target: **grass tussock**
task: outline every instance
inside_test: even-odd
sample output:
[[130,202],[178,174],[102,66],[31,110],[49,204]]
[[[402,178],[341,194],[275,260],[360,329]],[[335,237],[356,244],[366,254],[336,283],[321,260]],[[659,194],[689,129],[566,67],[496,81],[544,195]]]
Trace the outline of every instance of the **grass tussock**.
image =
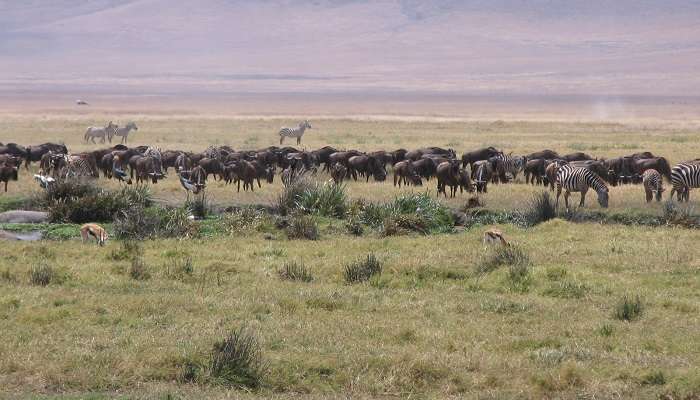
[[624,295],[618,302],[615,307],[613,316],[618,320],[630,322],[638,319],[642,316],[644,309],[643,303],[638,295],[634,297],[628,295]]
[[139,257],[143,255],[143,249],[139,242],[135,240],[127,240],[120,241],[119,247],[113,250],[109,253],[108,258],[114,261],[119,261],[130,260],[135,257]]
[[278,271],[278,274],[282,280],[298,281],[305,282],[310,282],[314,280],[313,276],[311,272],[303,263],[299,262],[299,263],[293,261],[291,262],[285,263],[283,267]]
[[557,280],[545,289],[542,293],[543,295],[551,297],[560,298],[576,299],[584,297],[589,290],[588,286],[580,282],[571,280]]
[[368,281],[373,277],[381,274],[382,268],[381,264],[374,254],[369,254],[365,258],[346,265],[344,271],[344,281],[349,284],[360,283]]
[[31,284],[37,286],[47,286],[55,279],[56,275],[53,268],[49,264],[42,263],[32,266],[32,267],[29,273],[29,279]]
[[286,228],[285,229],[286,234],[289,239],[295,239],[318,240],[320,235],[316,220],[313,216],[300,214],[295,214],[288,219]]
[[520,210],[518,213],[520,221],[519,224],[523,226],[530,227],[552,219],[556,217],[555,200],[551,197],[549,192],[543,191],[542,192],[535,194],[524,209]]
[[262,351],[257,339],[254,334],[243,328],[234,331],[223,340],[215,343],[211,354],[210,373],[215,382],[228,386],[251,389],[259,388],[262,384],[266,369],[262,356]]
[[[519,246],[512,244],[508,246],[501,246],[499,245],[490,247],[482,257],[476,267],[476,272],[479,274],[485,274],[495,270],[502,266],[513,266],[517,268],[512,272],[515,276],[523,275],[522,268],[529,266],[530,262],[528,254]],[[509,270],[509,276],[511,273]]]
[[255,231],[262,231],[273,225],[272,219],[271,215],[261,210],[251,207],[243,207],[239,209],[224,215],[221,221],[225,231],[229,234],[237,234]]
[[380,228],[384,236],[389,236],[407,232],[418,232],[423,234],[434,233],[448,233],[453,231],[455,223],[451,211],[441,203],[431,197],[426,193],[421,194],[405,194],[397,197],[391,202],[383,204],[374,204],[370,203],[358,205],[360,219],[367,225]]
[[321,184],[314,182],[302,191],[296,202],[296,208],[306,213],[328,217],[343,218],[345,215],[347,207],[347,195],[344,185],[331,182],[325,182]]
[[207,218],[212,212],[212,207],[211,203],[205,191],[200,194],[195,196],[184,204],[184,208],[188,210],[191,215],[198,219],[202,220]]
[[130,267],[128,271],[131,278],[138,281],[148,280],[151,276],[147,266],[144,261],[142,257],[135,257],[131,259]]
[[114,222],[114,233],[117,238],[134,240],[153,239],[158,237],[167,238],[185,238],[195,236],[197,232],[196,225],[190,220],[188,210],[183,208],[169,208],[153,207],[145,208],[137,206],[122,211],[116,215]]

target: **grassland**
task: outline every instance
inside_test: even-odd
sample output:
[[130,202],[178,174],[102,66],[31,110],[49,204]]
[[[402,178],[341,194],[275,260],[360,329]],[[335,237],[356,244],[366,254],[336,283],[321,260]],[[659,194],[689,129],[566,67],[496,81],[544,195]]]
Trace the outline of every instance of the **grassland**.
[[[103,248],[79,244],[73,224],[59,227],[53,239],[38,243],[6,242],[0,264],[0,398],[58,397],[195,398],[348,398],[398,397],[443,398],[689,398],[700,395],[697,317],[700,306],[700,231],[679,228],[571,223],[557,219],[527,229],[509,225],[499,226],[524,254],[527,262],[484,272],[490,253],[481,243],[482,226],[447,234],[384,236],[370,229],[360,238],[347,233],[342,220],[321,218],[319,241],[290,240],[279,230],[210,231],[190,240],[159,239],[142,241],[144,274],[134,279],[131,262],[118,256],[122,243],[112,240]],[[380,120],[318,119],[304,142],[308,149],[323,146],[368,149],[440,145],[462,150],[492,144],[520,154],[549,147],[562,152],[584,151],[605,157],[650,149],[675,161],[697,157],[700,135],[696,121],[604,123],[557,121]],[[161,147],[200,150],[208,144],[229,144],[235,148],[260,148],[276,143],[275,131],[292,120],[188,116],[123,116],[113,120],[136,120],[139,125],[133,144],[153,143]],[[207,377],[213,346],[230,332],[244,326],[258,338],[266,368],[261,387],[252,389],[231,388]],[[0,119],[1,141],[27,144],[63,140],[73,152],[97,147],[80,143],[85,125],[105,123],[107,116],[7,116]],[[215,183],[207,188],[217,206],[274,202],[282,187],[278,182],[249,194]],[[515,210],[539,190],[517,184],[494,186],[483,199],[491,210]],[[645,205],[641,187],[612,188],[610,213],[661,213],[659,204]],[[372,253],[382,262],[382,273],[365,284],[347,284],[342,277],[345,266]],[[390,183],[349,183],[348,196],[380,202],[417,189],[394,189]],[[171,176],[152,188],[156,199],[181,204],[185,195]],[[314,278],[311,282],[281,280],[278,271],[290,260],[305,264]],[[629,322],[614,317],[624,296],[640,301],[642,312]],[[37,190],[23,170],[20,183],[12,182],[6,200],[27,197]],[[30,272],[40,265],[50,265],[55,275],[47,286],[32,284]],[[467,200],[464,195],[446,204],[457,208]],[[588,208],[598,209],[593,195]]]

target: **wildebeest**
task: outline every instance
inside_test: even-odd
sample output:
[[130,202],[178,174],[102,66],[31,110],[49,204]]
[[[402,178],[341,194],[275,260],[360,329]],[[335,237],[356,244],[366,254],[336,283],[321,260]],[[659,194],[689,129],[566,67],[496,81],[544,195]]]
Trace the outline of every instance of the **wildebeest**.
[[325,146],[312,152],[318,164],[324,164],[323,171],[329,171],[330,166],[329,163],[329,158],[331,154],[338,152],[338,150],[330,146]]
[[417,186],[421,186],[422,184],[421,178],[415,169],[412,162],[409,160],[404,160],[395,164],[393,169],[394,175],[394,186],[398,185],[400,188],[402,183],[407,185],[412,184]]
[[329,170],[335,163],[340,163],[344,166],[349,170],[349,166],[348,161],[351,157],[356,156],[364,154],[355,150],[346,151],[336,152],[329,155],[327,163],[329,163]]
[[335,164],[332,168],[330,172],[331,177],[335,184],[339,184],[346,178],[347,174],[347,168],[341,164]]
[[446,161],[439,164],[436,169],[437,185],[437,196],[441,193],[447,197],[446,189],[447,185],[451,188],[450,197],[455,197],[457,190],[460,185],[460,174],[459,163],[456,161]]
[[436,169],[436,165],[434,160],[430,158],[423,158],[412,162],[413,167],[417,174],[423,178],[428,180],[435,175]]
[[10,155],[26,160],[28,157],[28,152],[26,148],[22,146],[15,143],[9,143],[6,145],[0,145],[0,154],[6,154]]
[[206,171],[207,179],[211,173],[214,175],[214,179],[217,180],[217,177],[223,179],[224,179],[224,175],[223,166],[221,162],[217,159],[209,158],[203,158],[197,163]]
[[555,151],[547,149],[540,151],[531,153],[525,156],[528,160],[537,159],[556,159],[560,158],[559,154]]
[[545,176],[546,160],[541,158],[536,159],[529,159],[526,163],[524,168],[524,172],[526,183],[535,184],[541,184]]
[[26,147],[26,160],[25,167],[28,168],[31,162],[36,162],[40,161],[43,155],[48,152],[51,151],[56,154],[68,154],[68,150],[66,146],[62,144],[50,143],[51,142],[38,145],[34,145]]
[[569,162],[577,161],[594,160],[594,157],[591,156],[582,152],[575,152],[573,153],[567,154],[561,157],[561,159],[562,159]]
[[158,180],[163,177],[163,174],[159,167],[158,161],[155,157],[149,156],[142,156],[140,157],[132,157],[132,160],[134,160],[134,166],[136,173],[136,182],[147,181],[150,176],[152,183],[156,184]]
[[405,149],[398,149],[391,152],[392,158],[393,159],[392,163],[395,164],[406,159],[406,155],[408,151]]
[[493,147],[488,147],[464,153],[462,157],[462,167],[471,166],[473,172],[474,162],[482,160],[487,160],[497,155],[502,153],[502,152]]
[[386,171],[383,164],[375,157],[367,155],[352,156],[348,160],[348,173],[352,176],[354,180],[357,180],[357,176],[358,172],[361,176],[366,176],[366,181],[368,182],[371,175],[376,181],[384,181],[386,177]]
[[473,163],[474,181],[476,185],[477,192],[481,192],[486,193],[487,191],[488,182],[492,179],[493,172],[494,172],[492,163],[487,160],[479,160]]
[[655,157],[657,158],[635,159],[632,165],[634,173],[641,176],[646,170],[653,169],[657,171],[670,182],[671,180],[671,169],[670,165],[667,160],[663,157]]
[[10,180],[17,181],[18,179],[18,167],[5,164],[0,164],[0,182],[4,182],[4,191],[7,192],[8,183]]

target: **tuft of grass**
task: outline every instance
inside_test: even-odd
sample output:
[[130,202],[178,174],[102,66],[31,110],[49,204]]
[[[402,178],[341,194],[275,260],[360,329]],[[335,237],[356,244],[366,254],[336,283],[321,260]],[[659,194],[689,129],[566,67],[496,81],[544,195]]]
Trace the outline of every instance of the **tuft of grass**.
[[189,218],[189,213],[187,209],[183,208],[169,208],[155,207],[145,208],[138,206],[122,211],[115,216],[114,223],[114,232],[116,237],[126,239],[142,240],[143,239],[154,239],[158,237],[171,238],[184,238],[195,236],[197,232],[196,226]]
[[312,274],[310,270],[302,263],[290,262],[285,264],[278,272],[280,278],[284,280],[288,280],[306,282],[310,282],[314,279]]
[[589,288],[585,284],[575,281],[566,280],[554,282],[541,293],[547,296],[559,298],[582,298],[587,292]]
[[344,271],[344,278],[347,284],[359,283],[367,281],[374,276],[381,274],[382,268],[381,264],[374,254],[369,254],[365,258],[346,265]]
[[504,300],[486,300],[479,304],[481,310],[495,313],[500,314],[512,314],[525,312],[529,310],[530,306],[526,304]]
[[507,278],[509,285],[512,290],[520,293],[524,293],[528,291],[532,280],[529,263],[525,262],[517,262],[509,265]]
[[139,257],[143,255],[143,249],[141,245],[138,241],[132,240],[122,240],[118,248],[114,249],[109,253],[108,258],[115,261],[121,261],[133,259],[135,257]]
[[206,192],[203,192],[199,195],[195,195],[193,199],[186,202],[184,208],[188,210],[191,215],[198,219],[206,219],[211,213],[211,203],[207,197]]
[[260,210],[250,207],[243,207],[233,212],[225,214],[221,221],[226,232],[230,234],[235,234],[252,231],[259,231],[272,224],[270,215]]
[[518,212],[520,221],[520,225],[531,227],[541,223],[552,219],[556,217],[556,212],[555,203],[553,199],[547,191],[542,191],[542,192],[535,194],[528,204],[526,208]]
[[211,355],[210,374],[215,381],[228,386],[243,388],[255,389],[261,386],[266,368],[262,356],[262,350],[255,336],[244,328],[241,328],[232,332],[223,340],[214,344]]
[[620,300],[615,307],[614,313],[614,317],[619,320],[624,321],[630,322],[638,319],[642,316],[644,307],[638,295],[633,298],[629,295],[625,295]]
[[133,257],[130,264],[129,273],[132,279],[137,280],[146,280],[150,279],[150,274],[146,265],[142,257]]
[[424,234],[431,233],[448,233],[453,231],[455,223],[451,211],[441,203],[431,197],[426,193],[420,194],[406,194],[396,197],[392,202],[384,204],[363,204],[359,206],[360,210],[359,216],[362,221],[371,226],[381,228],[384,236],[388,236],[408,231],[416,231]]
[[317,185],[312,179],[305,175],[303,175],[296,178],[287,185],[284,186],[283,190],[278,197],[275,206],[281,215],[286,215],[290,214],[297,209],[300,199],[306,192],[315,190]]
[[307,186],[301,193],[296,202],[296,208],[304,212],[329,217],[344,218],[347,207],[347,196],[344,184],[336,184],[332,182],[327,182],[320,184],[315,182]]
[[603,337],[611,337],[614,332],[614,327],[610,324],[605,323],[597,331],[598,334]]
[[641,377],[640,382],[643,385],[663,385],[667,382],[664,373],[661,371],[653,371],[646,374]]
[[14,273],[11,272],[9,268],[4,268],[0,273],[0,280],[1,280],[8,283],[16,283],[18,280]]
[[55,273],[52,267],[47,264],[41,263],[33,266],[29,273],[30,275],[30,283],[37,286],[48,286],[55,277]]
[[287,226],[285,230],[286,234],[289,239],[295,239],[318,240],[320,235],[317,223],[315,217],[301,214],[296,214],[289,218]]
[[488,249],[486,253],[479,262],[476,268],[476,272],[480,274],[485,274],[493,271],[502,266],[527,266],[531,263],[528,254],[517,245],[511,245],[509,246],[494,246]]

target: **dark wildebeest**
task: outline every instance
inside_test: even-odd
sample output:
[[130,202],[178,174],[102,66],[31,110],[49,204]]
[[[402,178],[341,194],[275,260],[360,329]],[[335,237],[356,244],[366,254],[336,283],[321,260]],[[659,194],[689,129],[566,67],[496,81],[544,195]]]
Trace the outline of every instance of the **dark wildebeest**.
[[328,157],[328,163],[330,164],[328,168],[330,169],[334,164],[339,163],[346,167],[349,171],[349,167],[348,161],[351,157],[355,156],[364,155],[360,152],[355,150],[351,150],[349,151],[345,151],[333,153]]
[[525,156],[528,160],[537,159],[556,159],[560,158],[559,154],[556,152],[552,150],[547,149],[540,151],[531,153]]
[[473,164],[477,161],[483,160],[487,160],[499,154],[503,153],[493,147],[488,147],[464,153],[462,157],[462,167],[466,167],[468,165],[472,166],[472,171],[475,171]]
[[374,157],[381,162],[385,169],[386,169],[386,165],[390,163],[393,165],[393,158],[392,154],[387,152],[383,150],[382,150],[371,152],[367,155]]
[[395,164],[406,159],[406,155],[407,151],[406,149],[398,149],[391,152],[392,158],[393,159],[392,164]]
[[472,193],[474,190],[474,186],[470,177],[470,173],[469,172],[466,168],[462,168],[461,170],[460,168],[460,174],[459,181],[460,193],[463,193],[465,191]]
[[[139,149],[131,148],[132,149],[114,151],[111,153],[113,157],[119,157],[123,165],[129,165],[130,169],[130,176],[133,180],[134,176],[134,167],[131,161],[132,158],[142,156],[142,153],[137,150]],[[109,160],[109,167],[111,167],[111,160]],[[102,159],[103,162],[107,160]],[[103,165],[103,172],[104,170],[104,163]]]
[[230,165],[231,169],[238,179],[237,180],[238,188],[237,186],[237,191],[240,192],[240,184],[242,180],[244,184],[244,191],[247,191],[248,187],[252,191],[254,191],[254,187],[253,183],[256,176],[256,170],[254,165],[250,162],[243,160],[242,161],[236,162]]
[[422,186],[421,178],[418,174],[413,166],[413,163],[409,160],[404,160],[396,163],[393,168],[394,176],[394,186],[399,186],[403,183],[407,185],[412,184],[416,186]]
[[653,169],[657,171],[670,182],[671,180],[671,169],[670,165],[667,160],[663,157],[655,157],[657,158],[640,159],[636,159],[633,164],[633,170],[637,175],[641,176],[646,170]]
[[428,180],[435,175],[436,169],[436,165],[434,160],[430,158],[423,158],[412,162],[413,167],[417,174],[422,177]]
[[618,183],[627,183],[631,182],[635,173],[634,168],[635,158],[631,157],[616,157],[618,158],[613,158],[603,161],[609,172],[611,182],[614,186]]
[[56,154],[67,154],[68,152],[67,148],[64,144],[48,143],[38,145],[30,146],[26,147],[26,162],[25,167],[28,168],[31,162],[36,162],[40,161],[43,155],[48,152],[51,151]]
[[573,153],[567,154],[561,157],[561,159],[562,159],[569,162],[577,161],[594,160],[594,157],[591,156],[582,152],[575,152]]
[[487,193],[487,188],[489,181],[491,181],[494,170],[493,169],[493,165],[490,161],[486,160],[479,160],[473,163],[474,181],[476,185],[477,192]]
[[255,179],[257,182],[260,189],[261,187],[260,179],[262,178],[265,179],[267,183],[272,184],[274,180],[274,176],[275,172],[274,167],[270,167],[263,164],[257,161],[252,161],[248,162],[255,168]]
[[354,180],[357,180],[357,176],[358,172],[362,176],[366,176],[366,181],[368,182],[371,175],[376,181],[384,181],[386,178],[386,171],[381,161],[375,157],[366,155],[352,156],[348,160],[348,173],[352,176]]
[[177,157],[183,152],[179,151],[167,150],[162,153],[161,158],[161,164],[164,171],[166,174],[170,166],[177,170],[176,163]]
[[329,164],[329,158],[331,154],[338,152],[338,150],[329,146],[325,146],[321,148],[313,151],[312,152],[319,165],[324,163],[323,170],[329,172],[330,165]]
[[330,172],[331,177],[336,185],[340,183],[346,178],[347,174],[347,168],[343,166],[344,165],[338,163],[334,165]]
[[442,156],[449,159],[457,157],[453,149],[445,149],[437,147],[429,147],[427,148],[423,148],[407,152],[405,155],[405,158],[413,161],[416,161],[421,158],[425,155],[437,155]]
[[443,193],[447,198],[446,187],[450,186],[450,197],[455,197],[457,190],[460,185],[460,175],[459,162],[455,160],[451,161],[445,161],[439,164],[436,169],[437,185],[437,195]]
[[546,160],[541,158],[536,159],[529,159],[526,163],[524,168],[524,172],[526,183],[537,184],[542,184],[543,179],[545,176]]
[[19,167],[5,164],[0,164],[0,182],[4,182],[4,191],[7,192],[8,183],[10,180],[17,181],[18,179],[18,168]]
[[185,170],[189,170],[191,169],[193,164],[191,159],[188,157],[186,153],[182,152],[177,156],[177,157],[175,161],[174,168],[178,171]]
[[605,181],[611,184],[616,184],[615,180],[611,175],[608,168],[606,163],[604,161],[594,160],[585,160],[583,161],[577,161],[569,162],[569,166],[570,165],[577,167],[583,167],[593,172]]
[[222,179],[224,179],[224,175],[223,166],[221,162],[217,159],[209,158],[202,158],[197,164],[202,167],[206,172],[208,178],[210,174],[214,174],[214,179],[217,180],[217,176]]
[[22,146],[15,143],[7,143],[9,144],[0,146],[0,154],[6,154],[14,156],[24,160],[28,159],[28,153],[27,149]]
[[0,165],[4,164],[9,166],[20,167],[22,160],[20,157],[14,156],[10,154],[0,154]]
[[156,184],[158,180],[163,177],[163,174],[159,167],[158,160],[153,157],[149,156],[143,156],[139,157],[131,157],[134,161],[136,173],[136,182],[147,181],[150,176],[152,183]]
[[625,157],[628,157],[636,159],[641,159],[656,158],[656,157],[653,153],[646,151],[642,152],[635,153],[627,156]]

